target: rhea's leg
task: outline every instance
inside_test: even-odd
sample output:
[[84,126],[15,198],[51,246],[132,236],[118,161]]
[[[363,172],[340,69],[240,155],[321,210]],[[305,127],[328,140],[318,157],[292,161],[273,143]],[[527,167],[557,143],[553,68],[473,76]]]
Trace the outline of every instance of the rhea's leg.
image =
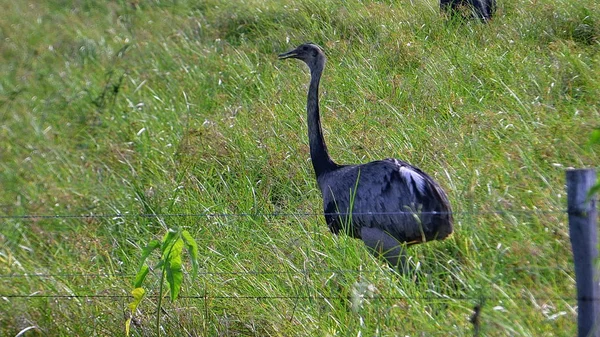
[[406,261],[406,255],[405,248],[395,239],[380,229],[367,227],[361,227],[361,237],[363,241],[372,251],[375,255],[384,257],[390,266],[397,268],[400,273],[405,273],[409,270]]

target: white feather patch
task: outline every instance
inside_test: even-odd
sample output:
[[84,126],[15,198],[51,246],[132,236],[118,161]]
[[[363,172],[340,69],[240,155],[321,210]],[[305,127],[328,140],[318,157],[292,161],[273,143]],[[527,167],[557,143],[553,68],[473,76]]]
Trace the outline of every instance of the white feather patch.
[[426,184],[425,180],[421,175],[421,174],[415,171],[410,168],[405,166],[401,166],[400,168],[400,172],[402,176],[407,182],[411,190],[412,190],[413,186],[414,185],[410,182],[413,181],[418,190],[421,194],[425,194]]

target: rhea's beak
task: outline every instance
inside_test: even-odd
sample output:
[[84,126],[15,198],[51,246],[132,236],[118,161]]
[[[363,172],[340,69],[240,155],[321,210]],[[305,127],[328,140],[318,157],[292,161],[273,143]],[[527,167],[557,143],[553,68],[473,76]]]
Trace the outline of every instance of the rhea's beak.
[[278,58],[281,59],[293,58],[297,56],[297,54],[296,50],[294,50],[284,53],[278,55]]

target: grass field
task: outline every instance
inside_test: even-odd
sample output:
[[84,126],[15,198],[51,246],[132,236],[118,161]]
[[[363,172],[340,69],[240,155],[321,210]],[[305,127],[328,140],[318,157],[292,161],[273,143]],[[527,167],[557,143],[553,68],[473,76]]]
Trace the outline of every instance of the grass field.
[[[0,1],[0,216],[0,336],[124,336],[133,279],[145,244],[173,227],[187,228],[200,246],[200,273],[196,281],[186,277],[178,301],[163,300],[161,330],[163,336],[474,336],[469,318],[479,304],[482,336],[574,336],[576,332],[575,285],[567,223],[564,171],[567,167],[598,167],[600,149],[587,143],[591,130],[600,125],[600,3],[593,1],[499,0],[497,16],[487,24],[449,20],[439,13],[437,2],[429,0],[340,2],[331,0],[233,1]],[[322,121],[331,156],[339,163],[355,163],[396,156],[424,169],[446,188],[455,212],[456,232],[451,238],[409,249],[415,273],[398,275],[372,256],[358,240],[330,235],[321,215],[321,200],[309,159],[305,109],[308,70],[303,63],[277,60],[277,54],[309,40],[323,46],[329,58],[321,86]],[[147,281],[148,296],[133,319],[132,336],[156,336],[158,277],[154,272]],[[18,217],[30,215],[109,215],[104,217]]]

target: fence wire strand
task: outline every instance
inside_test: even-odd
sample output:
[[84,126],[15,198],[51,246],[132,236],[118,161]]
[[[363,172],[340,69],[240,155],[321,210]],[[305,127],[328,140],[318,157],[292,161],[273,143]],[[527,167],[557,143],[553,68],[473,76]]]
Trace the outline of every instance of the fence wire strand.
[[[258,212],[256,213],[160,213],[156,214],[148,213],[123,213],[101,214],[58,214],[54,215],[48,214],[3,215],[0,215],[0,219],[27,220],[50,219],[100,219],[107,218],[111,219],[126,218],[150,218],[187,217],[208,218],[249,217],[299,217],[303,218],[318,217],[326,215],[339,216],[346,216],[351,213],[338,212],[334,213],[312,212],[284,213],[272,212],[273,213]],[[373,212],[363,213],[353,212],[352,215],[413,215],[417,214],[430,215],[434,214],[441,215],[449,214],[456,215],[499,215],[514,214],[529,215],[552,214],[568,214],[568,210],[564,209],[558,209],[556,210],[480,210],[464,211],[442,212],[415,212],[409,211],[387,212]]]
[[[300,269],[295,271],[285,270],[246,271],[238,271],[240,272],[230,271],[216,272],[206,271],[197,273],[198,277],[207,276],[231,276],[272,275],[296,275],[319,274],[375,274],[381,272],[380,270],[342,269]],[[20,274],[0,274],[0,279],[23,278],[92,278],[96,277],[115,278],[132,278],[137,275],[133,273],[44,273],[22,273]],[[517,272],[529,272],[553,270],[567,272],[573,272],[563,266],[555,266],[517,267],[510,269]]]
[[[182,295],[177,297],[179,299],[202,300],[217,299],[260,300],[348,300],[348,296],[303,295],[305,296],[293,295],[266,295],[262,296],[240,295],[218,295],[203,294],[199,295]],[[131,299],[132,295],[118,294],[32,294],[28,295],[18,294],[0,294],[0,298],[10,299],[116,299]],[[431,295],[409,296],[376,296],[368,296],[363,299],[372,300],[412,300],[443,301],[480,301],[482,296],[435,296]],[[571,296],[545,296],[532,298],[526,295],[511,297],[510,300],[529,301],[537,300],[554,301],[573,301],[578,298]],[[505,297],[483,296],[487,300],[502,300],[506,299]],[[146,295],[145,298],[158,299],[160,295]],[[600,298],[592,298],[588,300],[600,301]]]
[[[348,213],[337,213],[325,214],[321,212],[274,213],[258,212],[256,213],[160,213],[156,214],[144,213],[115,213],[93,214],[44,214],[0,215],[0,220],[12,220],[33,221],[43,219],[112,219],[135,218],[230,218],[251,217],[276,217],[309,218],[313,217],[317,220],[324,215],[344,216]],[[218,276],[287,275],[304,275],[308,281],[309,275],[326,274],[368,274],[380,272],[380,270],[357,270],[299,269],[294,271],[284,270],[213,272],[209,271],[199,272],[197,276]],[[240,300],[344,300],[348,297],[337,296],[312,295],[307,282],[306,287],[308,295],[272,295],[268,296],[220,295],[213,295],[205,294],[192,296],[188,295],[178,296],[183,299],[198,300],[217,299]],[[19,274],[6,274],[0,275],[0,279],[13,280],[19,278],[97,278],[101,277],[114,278],[134,278],[136,274],[130,273],[23,273]],[[0,294],[0,298],[29,300],[43,298],[62,300],[77,299],[130,299],[132,295],[120,294],[46,294],[34,293],[32,294]],[[567,209],[545,210],[476,210],[451,212],[456,216],[466,215],[470,216],[479,215],[545,215],[568,214]],[[375,296],[368,298],[374,300],[417,300],[440,301],[479,301],[481,297],[432,295],[410,296]],[[552,270],[571,273],[572,271],[562,266],[541,266],[537,267],[518,267],[513,270],[517,272],[532,272],[546,270]],[[396,215],[401,214],[412,215],[416,213],[423,214],[443,214],[439,212],[418,212],[402,211],[396,212],[380,213],[376,212],[359,214],[376,215]],[[570,296],[548,296],[542,298],[537,296],[535,300],[552,300],[573,301],[577,298]],[[524,295],[510,298],[515,300],[532,301],[531,297]],[[150,298],[158,298],[158,295],[149,295]]]

